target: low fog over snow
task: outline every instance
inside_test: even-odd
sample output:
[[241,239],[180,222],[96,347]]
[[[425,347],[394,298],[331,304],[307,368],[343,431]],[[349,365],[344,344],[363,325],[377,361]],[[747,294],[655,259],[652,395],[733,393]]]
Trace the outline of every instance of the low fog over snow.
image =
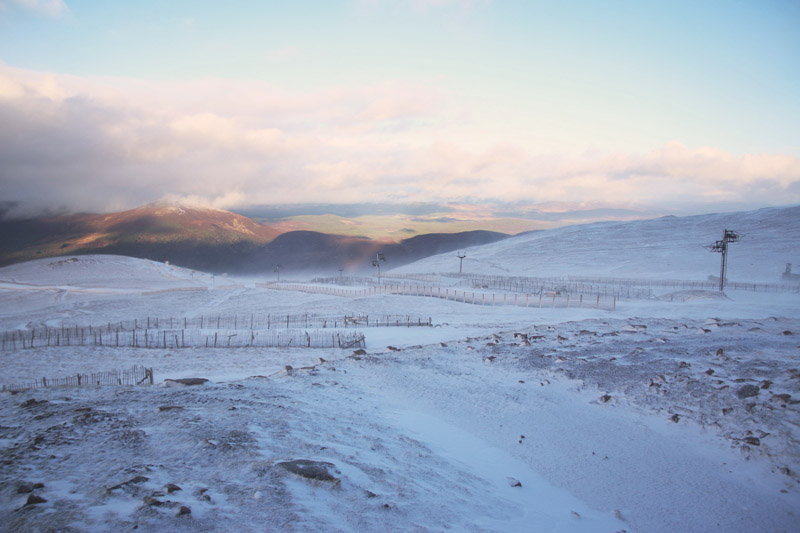
[[[800,208],[787,208],[736,214],[577,226],[536,233],[465,250],[464,276],[434,274],[458,271],[458,258],[451,252],[391,271],[388,257],[379,291],[375,279],[276,283],[272,275],[246,280],[206,274],[151,261],[114,256],[48,259],[0,268],[0,327],[3,337],[0,407],[0,521],[10,531],[446,531],[795,531],[800,517],[800,360],[800,295],[796,284],[780,284],[785,263],[799,263]],[[295,346],[225,348],[209,346],[176,347],[180,324],[200,319],[204,338],[234,338],[268,327],[297,331],[297,338],[318,329],[327,335],[359,328],[365,337],[366,349]],[[43,380],[133,367],[153,368],[154,384],[39,388]],[[743,240],[731,245],[728,279],[752,286],[719,291],[665,280],[703,281],[719,272],[719,256],[701,248],[721,238],[723,229],[740,231]],[[112,333],[133,321],[142,333],[158,331],[149,347],[112,344]],[[520,282],[490,276],[560,277],[533,295],[519,292]],[[640,279],[655,282],[648,291],[630,291],[631,283],[595,279],[579,287],[567,276]],[[37,330],[49,332],[47,344],[27,341]]]

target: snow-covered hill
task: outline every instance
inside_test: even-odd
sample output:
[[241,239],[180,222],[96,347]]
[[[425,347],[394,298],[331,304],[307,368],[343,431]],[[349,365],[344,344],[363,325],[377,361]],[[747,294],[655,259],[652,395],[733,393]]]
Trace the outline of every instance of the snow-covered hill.
[[140,292],[146,290],[156,290],[165,288],[205,286],[212,283],[215,277],[207,274],[159,262],[122,256],[108,255],[85,255],[69,257],[41,259],[0,268],[0,283],[26,285],[36,288],[63,286],[84,289],[101,288],[120,291],[127,289]]
[[[742,236],[740,241],[730,245],[727,277],[730,281],[779,283],[786,263],[793,263],[800,272],[800,206],[785,208],[768,208],[748,212],[681,217],[665,217],[651,220],[628,222],[608,222],[572,226],[525,234],[496,243],[467,249],[462,269],[466,273],[545,277],[579,276],[649,279],[679,279],[704,281],[710,276],[720,276],[720,255],[703,248],[722,238],[724,229],[736,231]],[[459,260],[454,253],[435,256],[392,270],[397,273],[422,272],[458,272]]]
[[[111,329],[114,322],[149,317],[238,317],[304,315],[328,317],[400,315],[431,318],[435,327],[365,327],[366,352],[331,348],[177,348],[100,345],[25,347],[15,342],[0,350],[1,385],[144,365],[155,370],[155,385],[35,389],[0,393],[0,523],[9,531],[495,531],[794,531],[800,506],[800,380],[797,336],[800,332],[800,294],[793,292],[695,292],[673,300],[618,300],[616,309],[484,306],[431,297],[382,294],[348,297],[271,289],[248,280],[226,279],[147,260],[108,256],[48,259],[0,269],[0,331],[14,330],[19,341],[31,328],[89,326]],[[464,270],[483,274],[576,275],[703,279],[714,272],[720,258],[698,246],[721,237],[724,227],[743,233],[742,241],[731,246],[731,279],[775,281],[785,262],[798,262],[798,207],[747,213],[563,228],[469,250]],[[457,270],[457,258],[448,254],[403,270],[420,272]],[[629,250],[642,234],[654,241],[652,249]],[[208,378],[204,385],[184,386],[170,380],[191,377]],[[770,264],[775,272],[757,277]]]

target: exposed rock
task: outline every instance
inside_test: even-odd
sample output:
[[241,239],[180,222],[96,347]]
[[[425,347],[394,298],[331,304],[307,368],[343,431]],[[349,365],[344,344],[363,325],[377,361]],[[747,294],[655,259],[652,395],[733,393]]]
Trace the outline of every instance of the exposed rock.
[[165,503],[152,496],[146,496],[143,500],[144,504],[153,507],[159,507],[164,505]]
[[179,510],[178,515],[178,516],[182,516],[191,514],[191,510],[188,506],[182,505]]
[[19,494],[25,494],[32,493],[33,491],[33,486],[29,484],[22,484],[18,487],[17,492]]
[[514,487],[522,487],[522,485],[520,481],[515,478],[511,477],[507,477],[507,479],[509,486]]
[[760,439],[756,437],[750,436],[743,439],[746,444],[756,446],[760,446]]
[[129,485],[143,483],[149,481],[149,478],[139,475],[126,481],[106,489],[109,492],[118,489],[122,488]]
[[334,464],[326,462],[301,459],[296,460],[276,463],[275,466],[284,469],[289,472],[296,475],[310,480],[326,482],[337,484],[341,483],[339,479],[330,474],[329,468],[335,468]]
[[751,384],[747,384],[749,385],[745,385],[738,389],[736,393],[738,397],[742,399],[759,395],[759,387]]
[[604,394],[604,395],[600,397],[600,401],[604,403],[606,403],[613,398],[609,395],[608,394]]
[[368,354],[367,353],[366,350],[362,349],[358,349],[358,350],[353,351],[353,355],[359,356]]
[[158,410],[161,412],[173,410],[181,410],[184,408],[181,406],[159,406]]
[[31,493],[27,499],[25,506],[45,503],[48,501],[46,499],[42,497],[35,494]]
[[202,385],[208,381],[208,379],[202,378],[180,378],[176,379],[164,379],[165,384],[170,385],[178,384],[188,386]]
[[680,420],[680,417],[677,413],[670,417],[670,421],[671,420],[676,423]]
[[20,404],[19,406],[23,408],[27,408],[34,407],[40,405],[46,404],[49,402],[46,400],[37,400],[34,398],[32,398]]
[[387,346],[387,351],[393,351],[398,352],[396,351],[401,351],[401,349],[393,346]]
[[770,401],[777,404],[782,405],[785,407],[787,403],[789,403],[792,395],[784,393],[782,394],[776,394],[771,397]]
[[171,483],[170,483],[165,486],[165,489],[166,487],[168,493],[172,493],[177,491],[181,491],[182,489],[181,487],[175,484]]

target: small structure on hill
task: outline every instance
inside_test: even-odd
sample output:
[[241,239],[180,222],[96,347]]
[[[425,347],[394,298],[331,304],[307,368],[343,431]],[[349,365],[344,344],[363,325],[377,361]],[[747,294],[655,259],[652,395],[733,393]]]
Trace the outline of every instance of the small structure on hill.
[[782,281],[790,283],[800,283],[800,274],[792,274],[792,267],[791,263],[786,263],[785,271],[782,275]]

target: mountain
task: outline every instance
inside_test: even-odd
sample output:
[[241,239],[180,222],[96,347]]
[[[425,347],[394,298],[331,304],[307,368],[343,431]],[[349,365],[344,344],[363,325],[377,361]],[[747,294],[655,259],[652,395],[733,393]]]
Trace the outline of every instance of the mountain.
[[149,205],[123,212],[108,214],[79,214],[23,220],[0,220],[0,266],[54,256],[93,254],[109,254],[151,259],[209,272],[270,273],[278,263],[288,272],[336,273],[340,267],[349,271],[368,271],[376,253],[384,253],[394,267],[434,254],[508,238],[508,234],[484,231],[420,235],[397,242],[375,240],[364,237],[331,234],[300,230],[305,225],[290,221],[261,224],[241,215],[222,210],[170,205]]
[[338,274],[340,268],[349,272],[366,271],[371,269],[372,261],[379,252],[385,256],[387,268],[397,267],[432,255],[454,251],[467,247],[490,243],[509,238],[507,234],[481,230],[446,234],[431,234],[421,235],[395,242],[378,241],[362,237],[335,235],[309,231],[296,231],[284,233],[265,246],[249,260],[242,265],[242,270],[254,272],[274,269],[279,264],[284,271],[297,273],[305,272]]
[[123,255],[169,261],[201,269],[214,270],[235,262],[236,258],[245,257],[283,232],[294,228],[277,225],[264,226],[243,216],[221,210],[207,208],[163,205],[150,205],[118,213],[106,214],[80,214],[23,220],[0,221],[0,265],[52,256],[94,253]]
[[[780,282],[787,263],[793,264],[795,272],[800,271],[800,205],[743,212],[680,217],[670,216],[640,221],[584,224],[522,234],[491,244],[469,250],[463,264],[464,272],[518,276],[555,277],[573,276],[654,279],[677,279],[705,281],[710,276],[719,276],[721,259],[719,253],[710,253],[706,246],[720,240],[725,229],[737,232],[741,237],[739,241],[729,245],[727,276],[728,280],[746,282]],[[458,265],[450,255],[438,255],[398,268],[396,272],[453,272]]]

